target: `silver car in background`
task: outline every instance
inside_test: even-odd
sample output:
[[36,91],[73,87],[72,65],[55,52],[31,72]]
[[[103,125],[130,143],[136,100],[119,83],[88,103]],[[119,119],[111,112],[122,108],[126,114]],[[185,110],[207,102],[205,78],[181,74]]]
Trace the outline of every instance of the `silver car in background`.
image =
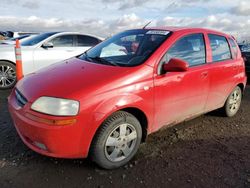
[[[23,71],[24,75],[34,72],[42,68],[57,62],[79,55],[83,53],[90,48],[101,42],[103,39],[97,36],[89,35],[73,32],[48,32],[30,38],[21,42],[22,57],[23,67]],[[0,45],[0,89],[7,89],[11,88],[15,85],[16,81],[15,56],[14,49],[14,45]]]

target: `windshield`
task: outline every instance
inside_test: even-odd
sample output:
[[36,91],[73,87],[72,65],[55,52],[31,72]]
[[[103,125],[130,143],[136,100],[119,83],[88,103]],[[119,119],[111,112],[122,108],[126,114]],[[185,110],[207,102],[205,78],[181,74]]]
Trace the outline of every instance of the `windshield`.
[[22,46],[32,46],[37,44],[51,36],[57,33],[55,32],[51,32],[49,33],[44,33],[31,38],[26,40],[22,42],[21,43]]
[[170,32],[161,30],[151,30],[140,29],[136,30],[131,30],[120,33],[103,42],[81,55],[79,58],[85,60],[90,61],[95,63],[106,64],[117,66],[134,66],[142,64],[145,60],[149,58],[152,53],[168,38]]

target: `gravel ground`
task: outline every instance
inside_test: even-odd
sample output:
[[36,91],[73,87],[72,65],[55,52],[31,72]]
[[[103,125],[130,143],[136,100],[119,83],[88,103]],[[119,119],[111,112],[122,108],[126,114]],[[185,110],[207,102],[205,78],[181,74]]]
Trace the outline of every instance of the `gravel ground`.
[[23,187],[101,187],[190,187],[250,187],[250,109],[250,87],[247,87],[242,106],[237,116],[230,118],[221,117],[214,113],[207,114],[190,121],[182,123],[170,128],[166,128],[148,137],[147,144],[142,144],[138,153],[132,161],[126,166],[116,170],[104,170],[99,168],[87,159],[72,160],[56,159],[42,156],[28,149],[19,138],[14,128],[7,109],[7,97],[10,91],[0,91],[0,188]]

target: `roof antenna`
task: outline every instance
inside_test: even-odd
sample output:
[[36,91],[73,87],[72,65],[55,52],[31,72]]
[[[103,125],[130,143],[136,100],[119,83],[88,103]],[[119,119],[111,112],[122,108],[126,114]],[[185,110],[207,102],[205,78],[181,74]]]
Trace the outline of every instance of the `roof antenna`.
[[142,28],[144,29],[153,22],[151,21],[150,21]]

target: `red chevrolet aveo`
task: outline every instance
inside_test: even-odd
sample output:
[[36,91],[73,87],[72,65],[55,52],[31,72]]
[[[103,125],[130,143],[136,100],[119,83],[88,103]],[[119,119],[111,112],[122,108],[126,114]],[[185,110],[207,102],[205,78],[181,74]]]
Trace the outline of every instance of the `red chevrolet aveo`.
[[224,111],[225,115],[230,117],[235,115],[240,107],[242,96],[246,83],[246,77],[244,63],[239,49],[233,37],[222,33],[206,29],[178,28],[164,28],[153,28],[130,30],[120,33],[101,43],[83,54],[60,63],[55,64],[25,77],[17,83],[9,98],[9,108],[16,128],[24,143],[33,150],[44,155],[63,158],[84,158],[89,156],[103,168],[110,169],[119,167],[127,163],[136,153],[141,142],[145,141],[147,135],[158,130],[165,125],[171,125],[220,108]]

